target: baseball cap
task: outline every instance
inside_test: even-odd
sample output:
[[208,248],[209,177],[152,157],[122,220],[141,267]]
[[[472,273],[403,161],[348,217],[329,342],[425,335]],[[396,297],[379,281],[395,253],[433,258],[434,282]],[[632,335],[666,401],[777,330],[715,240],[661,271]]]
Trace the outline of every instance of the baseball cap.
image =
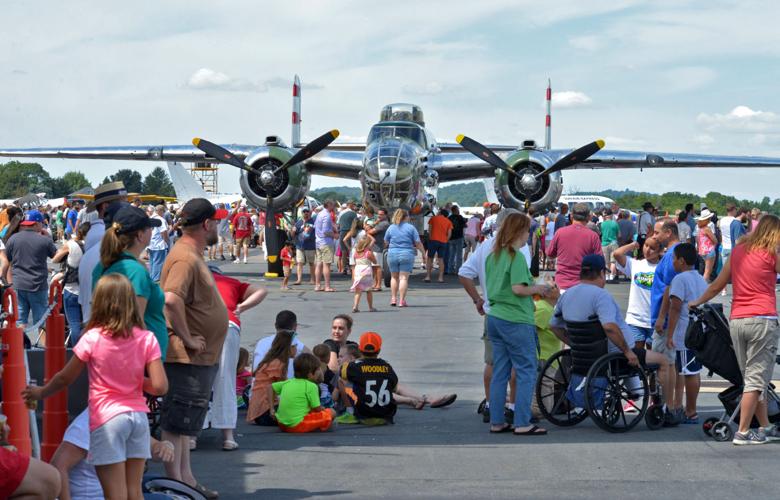
[[228,215],[227,210],[221,209],[216,209],[209,201],[204,198],[195,198],[188,201],[181,209],[180,216],[183,226],[190,226],[202,223],[208,219],[218,220],[225,219]]
[[117,227],[116,234],[125,234],[151,227],[161,227],[162,221],[158,219],[149,217],[145,211],[132,205],[128,205],[120,208],[113,216],[112,226]]
[[24,217],[20,224],[22,226],[29,226],[33,225],[37,223],[44,223],[44,218],[40,211],[36,210],[28,210],[24,215]]
[[374,332],[365,332],[360,336],[359,343],[359,350],[364,353],[376,353],[380,352],[382,343],[382,338],[378,333]]
[[604,257],[602,255],[594,254],[584,255],[581,266],[581,270],[586,271],[599,271],[606,270],[606,265]]

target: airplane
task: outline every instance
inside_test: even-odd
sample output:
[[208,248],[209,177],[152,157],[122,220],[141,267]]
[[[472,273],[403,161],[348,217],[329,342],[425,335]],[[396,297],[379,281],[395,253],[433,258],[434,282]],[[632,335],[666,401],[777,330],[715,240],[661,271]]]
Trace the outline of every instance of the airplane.
[[[192,145],[68,148],[0,149],[0,156],[15,157],[60,158],[222,163],[241,168],[240,187],[250,205],[266,211],[266,224],[271,226],[276,210],[289,210],[306,198],[312,174],[359,180],[362,186],[364,202],[376,209],[393,210],[400,207],[409,210],[418,229],[422,229],[423,214],[436,206],[436,194],[439,183],[480,178],[494,178],[496,196],[503,206],[541,211],[557,203],[563,191],[562,171],[572,169],[718,167],[740,168],[751,167],[780,167],[780,158],[685,154],[612,150],[604,150],[604,141],[598,140],[573,150],[551,148],[551,85],[548,79],[546,100],[547,108],[544,147],[530,139],[518,145],[484,145],[464,135],[459,135],[454,143],[439,142],[426,127],[422,109],[418,105],[403,103],[388,104],[381,109],[379,121],[371,127],[365,143],[335,143],[339,130],[332,130],[306,144],[300,142],[301,112],[301,82],[296,74],[293,85],[292,145],[288,146],[278,135],[268,135],[262,145],[233,144],[221,145],[199,138],[193,139]],[[266,231],[270,264],[278,265],[277,257],[282,238],[274,231]]]

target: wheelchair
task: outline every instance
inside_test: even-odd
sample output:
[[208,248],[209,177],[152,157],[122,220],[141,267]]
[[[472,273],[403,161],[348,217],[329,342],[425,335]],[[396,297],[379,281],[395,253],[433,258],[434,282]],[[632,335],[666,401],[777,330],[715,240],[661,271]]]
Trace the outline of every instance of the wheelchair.
[[[631,366],[623,354],[608,351],[608,340],[600,322],[595,320],[583,322],[566,322],[567,333],[571,343],[570,348],[557,352],[546,361],[541,369],[535,389],[536,402],[540,412],[552,424],[565,427],[577,425],[589,416],[598,427],[611,433],[621,433],[632,429],[643,419],[650,430],[660,429],[665,421],[655,366]],[[635,411],[623,410],[630,403]]]

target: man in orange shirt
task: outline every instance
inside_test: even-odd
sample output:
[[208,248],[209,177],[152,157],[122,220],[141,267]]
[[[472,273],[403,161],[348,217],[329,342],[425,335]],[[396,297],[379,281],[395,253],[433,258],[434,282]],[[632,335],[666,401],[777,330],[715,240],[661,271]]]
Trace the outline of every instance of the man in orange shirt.
[[452,223],[448,218],[445,210],[440,210],[440,212],[429,220],[429,241],[427,251],[426,277],[424,282],[430,282],[433,265],[433,259],[436,255],[439,272],[438,282],[444,282],[443,278],[445,269],[444,262],[446,257],[447,245],[450,238],[453,227]]

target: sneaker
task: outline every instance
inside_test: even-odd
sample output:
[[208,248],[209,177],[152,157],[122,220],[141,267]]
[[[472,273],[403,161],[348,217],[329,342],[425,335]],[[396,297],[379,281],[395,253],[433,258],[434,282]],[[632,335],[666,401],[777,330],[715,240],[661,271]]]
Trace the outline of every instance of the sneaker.
[[623,412],[626,413],[637,413],[639,412],[639,408],[633,401],[629,400],[624,404],[623,408]]
[[749,429],[746,433],[736,432],[732,441],[733,445],[757,445],[766,444],[768,441],[767,436],[762,432],[757,432],[753,429]]
[[236,259],[233,260],[233,263],[236,264],[240,263],[240,260],[236,258]]
[[344,414],[336,418],[336,421],[340,424],[359,424],[360,422],[358,418],[353,414],[349,413],[344,413]]
[[775,424],[769,426],[762,429],[764,434],[768,441],[776,441],[780,440],[780,431]]
[[226,259],[224,255],[221,255],[220,259],[221,261],[225,261]]

